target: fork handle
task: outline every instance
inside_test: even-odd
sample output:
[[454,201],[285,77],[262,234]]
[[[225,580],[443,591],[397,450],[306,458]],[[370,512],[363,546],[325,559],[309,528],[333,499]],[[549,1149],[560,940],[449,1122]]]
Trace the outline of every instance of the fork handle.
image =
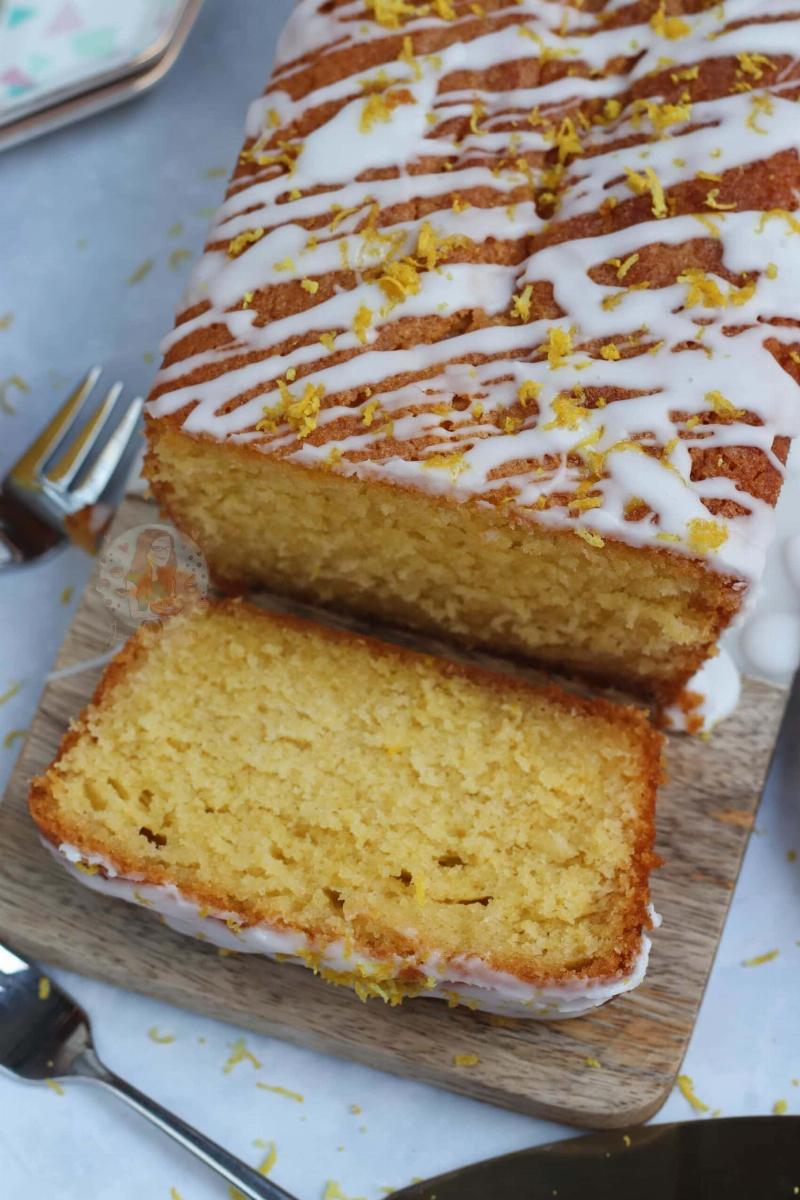
[[71,1074],[97,1083],[111,1091],[123,1101],[215,1171],[238,1190],[246,1200],[296,1200],[290,1194],[160,1105],[105,1067],[92,1048],[88,1048],[73,1060]]

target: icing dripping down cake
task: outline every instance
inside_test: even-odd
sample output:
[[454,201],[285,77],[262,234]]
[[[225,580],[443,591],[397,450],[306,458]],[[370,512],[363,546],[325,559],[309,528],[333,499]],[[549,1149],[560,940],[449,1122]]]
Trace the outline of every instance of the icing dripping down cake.
[[330,981],[394,1003],[422,994],[529,1018],[577,1015],[636,985],[644,974],[653,915],[647,899],[661,739],[639,711],[524,683],[228,601],[138,632],[108,669],[90,706],[66,736],[55,764],[31,786],[31,811],[47,843],[84,883],[160,912],[171,925],[222,946],[305,963]]
[[249,108],[246,142],[183,305],[149,403],[147,473],[163,509],[201,544],[217,581],[233,590],[260,587],[581,673],[670,701],[704,662],[761,572],[790,439],[800,429],[800,215],[794,212],[799,192],[800,18],[789,0],[667,0],[558,2],[549,0],[300,0],[285,32],[269,90]]

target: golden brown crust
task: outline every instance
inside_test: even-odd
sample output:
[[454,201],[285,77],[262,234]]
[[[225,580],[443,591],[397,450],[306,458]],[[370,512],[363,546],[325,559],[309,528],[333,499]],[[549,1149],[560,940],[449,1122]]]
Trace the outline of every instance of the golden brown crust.
[[[369,647],[370,652],[408,662],[425,660],[447,677],[457,676],[494,690],[499,696],[533,692],[565,710],[607,720],[639,742],[641,757],[641,802],[639,828],[632,854],[632,879],[622,917],[624,935],[614,952],[579,969],[545,976],[522,956],[497,954],[485,960],[489,966],[536,985],[579,979],[604,980],[629,973],[641,948],[641,931],[649,926],[649,873],[659,862],[654,853],[654,820],[656,792],[663,776],[662,756],[663,736],[652,727],[641,709],[569,694],[551,684],[537,685],[477,667],[448,661],[346,631],[320,626],[293,615],[269,613],[250,603],[236,599],[201,607],[235,614],[240,620],[268,621],[325,638]],[[60,820],[53,791],[63,757],[88,731],[89,712],[110,704],[113,692],[144,658],[153,643],[183,621],[197,618],[197,613],[171,619],[162,628],[143,626],[129,640],[106,669],[89,704],[65,733],[53,762],[43,776],[32,779],[29,795],[30,812],[44,838],[56,848],[64,843],[75,846],[84,856],[97,855],[109,862],[119,876],[157,886],[172,883],[167,871],[145,860],[109,855],[107,846],[89,829]],[[385,960],[396,954],[425,956],[436,950],[391,931],[373,930],[370,935],[357,934],[354,945],[357,952]],[[197,905],[218,911],[231,910],[230,897],[198,885],[182,893]],[[236,907],[244,925],[264,923],[287,930],[292,927],[245,903]],[[324,930],[302,929],[313,942],[325,944]]]

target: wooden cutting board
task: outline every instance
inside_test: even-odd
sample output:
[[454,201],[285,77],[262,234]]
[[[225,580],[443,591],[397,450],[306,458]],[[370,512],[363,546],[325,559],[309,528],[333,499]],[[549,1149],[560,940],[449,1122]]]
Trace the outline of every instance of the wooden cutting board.
[[[0,937],[27,954],[266,1034],[538,1116],[587,1127],[621,1127],[645,1120],[661,1106],[673,1085],[693,1027],[736,881],[785,697],[781,690],[748,681],[738,710],[709,741],[671,737],[667,754],[669,778],[658,807],[658,849],[666,863],[653,880],[653,899],[665,922],[655,936],[650,972],[642,987],[585,1017],[556,1023],[508,1021],[419,999],[394,1010],[373,999],[364,1006],[351,992],[324,983],[303,968],[276,964],[250,956],[220,957],[213,948],[171,932],[144,910],[97,896],[66,875],[41,845],[26,811],[28,781],[50,761],[65,727],[89,698],[101,670],[98,665],[63,676],[47,687],[1,810],[2,880],[0,887]],[[104,655],[126,635],[112,623],[94,582],[89,585],[59,658],[60,670]],[[118,514],[113,533],[159,518],[144,500],[128,499]],[[479,1062],[471,1067],[454,1066],[454,1055],[477,1054]]]

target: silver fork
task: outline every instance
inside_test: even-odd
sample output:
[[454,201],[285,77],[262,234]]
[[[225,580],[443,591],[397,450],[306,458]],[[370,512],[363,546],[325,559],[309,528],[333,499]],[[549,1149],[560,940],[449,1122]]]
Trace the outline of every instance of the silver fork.
[[76,1002],[48,979],[44,984],[41,970],[0,944],[0,1067],[26,1081],[48,1081],[56,1085],[67,1077],[87,1080],[106,1088],[212,1168],[248,1200],[295,1200],[291,1195],[106,1068],[94,1050],[90,1025],[86,1014]]
[[94,462],[84,471],[88,458],[109,426],[124,385],[115,382],[83,429],[70,437],[101,373],[101,367],[94,366],[75,389],[47,426],[9,471],[0,485],[0,568],[33,561],[67,540],[69,520],[98,501],[124,455],[134,433],[143,404],[139,397],[130,402]]

